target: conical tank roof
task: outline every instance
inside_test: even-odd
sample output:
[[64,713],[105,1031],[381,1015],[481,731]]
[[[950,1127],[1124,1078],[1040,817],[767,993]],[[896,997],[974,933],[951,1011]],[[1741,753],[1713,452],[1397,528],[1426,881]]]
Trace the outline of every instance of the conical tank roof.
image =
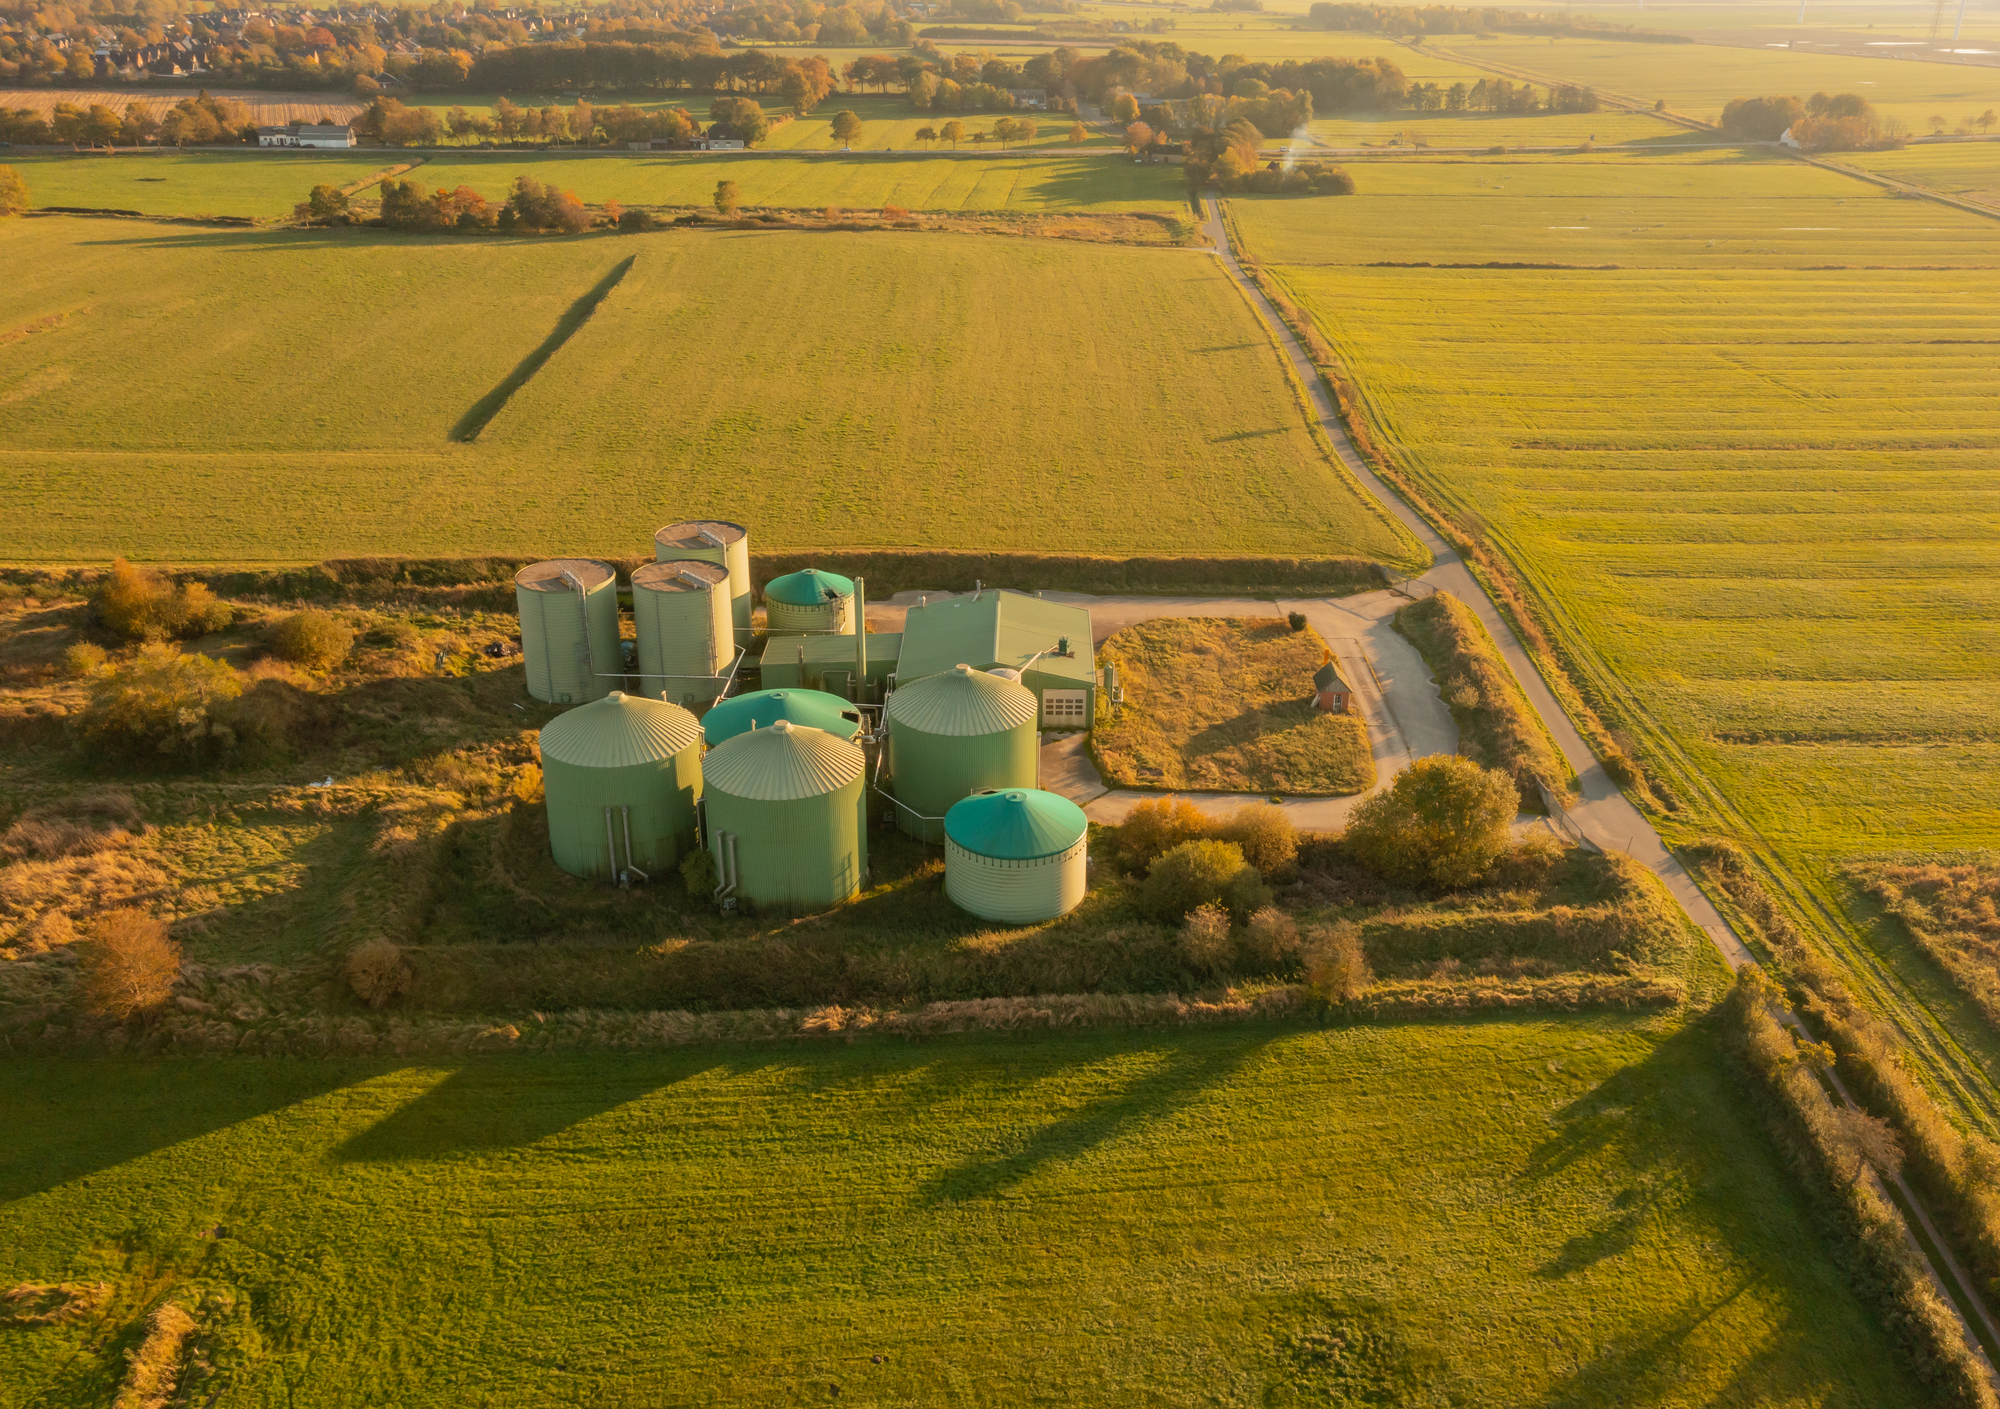
[[693,715],[679,706],[614,691],[601,699],[572,709],[542,729],[539,738],[543,760],[596,768],[616,768],[665,760],[681,752],[699,739],[699,727]]
[[792,606],[812,606],[827,603],[829,591],[839,597],[853,597],[854,582],[846,577],[816,569],[808,569],[774,578],[764,587],[765,600]]
[[846,700],[825,692],[807,689],[774,689],[745,694],[718,703],[703,716],[702,728],[711,748],[754,727],[764,729],[782,720],[801,726],[823,730],[840,738],[850,739],[861,729],[860,713]]
[[902,685],[889,698],[885,709],[889,720],[929,734],[964,737],[1003,732],[1033,721],[1039,712],[1035,693],[1022,685],[961,664],[950,670]]
[[770,727],[736,735],[708,751],[703,760],[704,783],[708,789],[756,801],[791,801],[833,793],[862,776],[866,764],[860,747],[823,731],[779,720]]
[[1074,802],[1049,792],[1022,788],[973,795],[954,804],[946,813],[944,824],[947,837],[964,850],[986,857],[1005,860],[1032,860],[1060,854],[1072,848],[1088,829],[1085,814]]

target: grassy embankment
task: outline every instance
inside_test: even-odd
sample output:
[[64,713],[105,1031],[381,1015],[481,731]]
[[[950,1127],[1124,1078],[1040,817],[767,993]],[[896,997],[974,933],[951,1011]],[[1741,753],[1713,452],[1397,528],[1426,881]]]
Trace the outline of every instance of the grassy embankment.
[[1099,647],[1099,662],[1117,666],[1126,701],[1092,731],[1092,755],[1108,783],[1116,787],[1303,795],[1343,795],[1366,791],[1375,782],[1375,768],[1365,727],[1359,714],[1317,715],[1312,704],[1312,680],[1326,646],[1316,631],[1293,632],[1282,619],[1164,618],[1121,629]]
[[[1989,469],[2000,439],[1992,342],[1999,336],[1991,222],[1804,167],[1765,161],[1574,158],[1562,166],[1517,161],[1371,170],[1366,198],[1239,201],[1239,226],[1337,348],[1363,395],[1370,432],[1427,496],[1512,563],[1589,700],[1662,778],[1662,829],[1676,842],[1714,831],[1738,838],[1781,869],[1789,900],[1830,935],[1863,993],[1906,1025],[1930,1074],[1982,1122],[1991,1099],[1978,1059],[1998,1051],[1971,1010],[1909,944],[1853,927],[1840,865],[1886,849],[1992,848],[2000,835],[1995,616],[2000,514]],[[1377,260],[1473,265],[1487,261],[1550,261],[1549,269],[1377,268]]]
[[1415,645],[1440,686],[1440,692],[1460,732],[1460,753],[1487,767],[1501,769],[1514,778],[1524,811],[1544,812],[1542,785],[1560,794],[1573,790],[1575,777],[1498,652],[1497,646],[1471,609],[1447,592],[1440,592],[1397,609],[1395,627]]
[[1829,158],[1873,173],[2000,209],[2000,141],[1913,146],[1899,151],[1845,153]]
[[[0,289],[0,327],[28,334],[0,349],[0,389],[11,428],[0,497],[0,560],[101,561],[116,553],[185,561],[306,561],[339,554],[642,553],[659,522],[700,512],[747,523],[756,548],[933,547],[1091,553],[1344,556],[1409,561],[1417,548],[1337,467],[1313,436],[1268,339],[1210,261],[1175,251],[951,235],[668,232],[645,236],[463,242],[365,233],[274,234],[136,229],[107,241],[103,224],[48,218],[0,227],[0,258],[22,274]],[[446,439],[606,274],[630,257],[632,269],[469,445]],[[1149,485],[1146,514],[1131,513],[1132,485]],[[1141,355],[1147,345],[1185,349],[1168,360]],[[282,392],[269,385],[272,366],[290,369]],[[659,347],[703,350],[662,363]]]
[[104,1281],[113,1292],[97,1314],[0,1338],[0,1382],[13,1398],[108,1399],[145,1309],[164,1299],[198,1313],[192,1354],[217,1374],[189,1380],[221,1401],[715,1403],[880,1402],[1009,1391],[1092,1405],[1207,1398],[1223,1404],[1396,1401],[1606,1402],[1663,1396],[1882,1408],[1917,1403],[1875,1321],[1856,1303],[1701,1025],[1605,1018],[1336,1029],[1085,1036],[449,1062],[27,1063],[0,1096],[9,1141],[0,1156],[0,1281]]

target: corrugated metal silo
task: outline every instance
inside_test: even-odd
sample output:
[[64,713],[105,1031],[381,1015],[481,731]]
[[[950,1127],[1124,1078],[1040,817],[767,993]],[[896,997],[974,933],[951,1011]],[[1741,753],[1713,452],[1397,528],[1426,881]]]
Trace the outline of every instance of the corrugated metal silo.
[[769,635],[799,634],[851,634],[855,631],[853,606],[854,582],[849,578],[813,568],[774,578],[763,590]]
[[723,521],[691,521],[664,526],[654,534],[656,561],[689,558],[719,563],[728,569],[732,623],[737,645],[746,646],[750,643],[752,596],[747,530],[736,524]]
[[957,906],[982,919],[1014,924],[1039,923],[1067,913],[1080,903],[1087,888],[1087,821],[1081,807],[1055,794],[1029,788],[976,794],[953,804],[946,815],[946,894]]
[[616,692],[553,719],[539,734],[552,856],[563,869],[581,877],[611,879],[635,869],[653,880],[663,877],[695,843],[695,805],[704,790],[699,727],[692,715],[679,706]]
[[707,839],[725,893],[761,908],[811,911],[844,901],[859,892],[867,868],[865,763],[861,748],[824,731],[782,721],[737,735],[709,750],[703,761]]
[[533,697],[553,704],[577,704],[595,700],[622,686],[616,572],[610,565],[596,560],[560,559],[531,564],[515,575],[516,596],[528,690]]
[[[951,806],[977,790],[1033,788],[1036,782],[1038,704],[1033,690],[961,664],[953,669],[903,685],[890,696],[885,708],[888,729],[887,768],[892,780],[900,826],[910,834],[931,841],[944,840],[943,818]],[[912,813],[935,820],[920,822]]]
[[680,559],[657,562],[637,569],[631,574],[641,692],[691,707],[707,705],[721,693],[722,679],[734,655],[727,568],[707,560]]

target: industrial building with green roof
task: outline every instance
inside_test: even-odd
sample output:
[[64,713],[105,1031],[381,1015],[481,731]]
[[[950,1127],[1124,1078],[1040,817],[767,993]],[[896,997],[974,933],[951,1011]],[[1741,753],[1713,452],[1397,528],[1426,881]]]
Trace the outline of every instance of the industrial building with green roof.
[[1021,683],[1036,694],[1040,728],[1092,728],[1098,683],[1089,610],[1017,592],[989,589],[909,609],[905,620],[896,672],[899,686],[965,664],[981,670],[1001,669],[1018,672]]

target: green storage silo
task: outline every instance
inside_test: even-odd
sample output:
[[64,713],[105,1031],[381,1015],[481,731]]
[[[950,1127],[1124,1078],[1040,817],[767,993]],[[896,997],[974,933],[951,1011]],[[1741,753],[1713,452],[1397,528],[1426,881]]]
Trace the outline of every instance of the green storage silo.
[[528,690],[533,697],[553,704],[576,704],[597,700],[623,685],[615,569],[596,560],[560,559],[531,564],[515,575],[516,596]]
[[855,629],[853,608],[854,581],[839,575],[810,568],[773,579],[764,589],[768,635],[853,634]]
[[820,691],[798,688],[759,691],[733,697],[717,704],[701,719],[705,740],[711,748],[753,728],[769,728],[781,719],[802,727],[821,729],[842,739],[852,740],[862,729],[861,713],[848,701]]
[[975,794],[952,805],[945,817],[946,849],[945,894],[961,908],[982,919],[1011,924],[1039,923],[1066,914],[1080,903],[1087,889],[1087,821],[1081,807],[1055,794],[1028,788]]
[[700,729],[692,714],[678,706],[615,691],[600,699],[563,714],[541,730],[540,745],[552,856],[564,870],[585,878],[626,879],[629,871],[654,881],[669,873],[695,844],[696,804],[704,789]]
[[706,560],[679,559],[658,562],[638,568],[631,574],[640,692],[693,708],[706,706],[719,696],[735,653],[727,567]]
[[891,694],[885,707],[888,735],[886,761],[900,826],[908,833],[928,841],[944,840],[943,818],[952,805],[978,790],[1036,787],[1038,703],[1034,692],[1019,684],[961,664],[950,670],[905,684]]
[[867,867],[865,762],[861,748],[829,733],[780,720],[771,726],[738,734],[708,751],[703,761],[707,844],[715,861],[723,895],[762,909],[805,911],[821,909],[853,897],[863,885]]
[[738,645],[747,646],[751,638],[752,595],[747,530],[737,524],[721,521],[689,521],[665,526],[654,534],[656,561],[689,558],[719,563],[728,569],[732,621]]

